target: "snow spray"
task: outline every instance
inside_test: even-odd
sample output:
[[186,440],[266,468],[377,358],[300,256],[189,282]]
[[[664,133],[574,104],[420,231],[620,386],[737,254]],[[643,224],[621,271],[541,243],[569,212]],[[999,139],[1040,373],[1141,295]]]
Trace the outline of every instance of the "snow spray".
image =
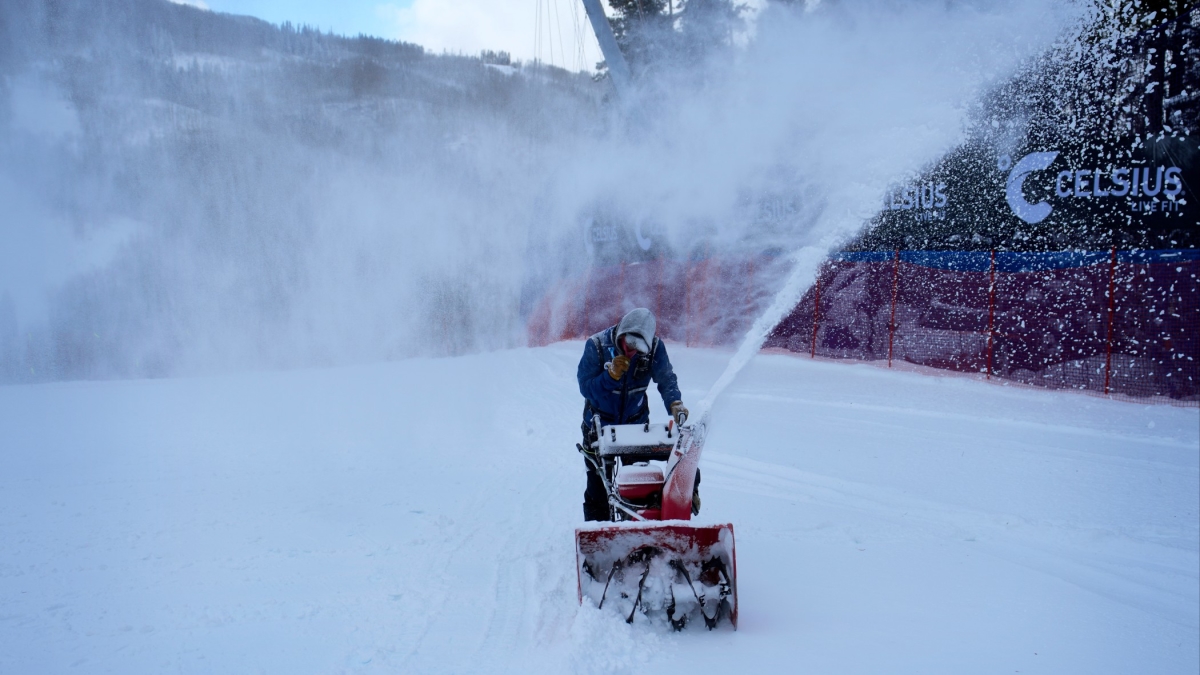
[[[622,112],[605,103],[607,84],[582,74],[545,77],[536,62],[503,75],[472,58],[407,58],[402,45],[384,70],[406,74],[361,91],[353,81],[330,80],[340,99],[295,83],[288,65],[269,66],[215,43],[206,47],[228,65],[181,89],[171,84],[193,49],[142,44],[119,22],[100,30],[78,16],[61,29],[91,37],[78,45],[21,44],[34,63],[89,63],[88,78],[33,67],[0,88],[0,198],[16,216],[0,220],[0,380],[178,376],[228,370],[342,365],[508,348],[526,344],[529,303],[592,265],[593,224],[608,217],[626,224],[638,257],[695,259],[765,250],[794,252],[795,271],[704,402],[713,403],[812,279],[821,254],[850,239],[882,206],[890,188],[960,144],[973,100],[1054,41],[1073,9],[1055,0],[974,0],[967,2],[864,0],[856,2],[767,3],[742,42],[715,58],[642,74],[645,124],[621,122]],[[312,65],[339,74],[338,56],[313,47]],[[75,92],[77,82],[100,83],[97,91]],[[255,105],[229,107],[222,102],[254,99]],[[68,344],[71,359],[55,357]]]
[[714,402],[733,381],[759,350],[772,330],[798,304],[804,293],[814,284],[819,266],[829,252],[829,247],[809,246],[795,251],[790,257],[794,265],[786,281],[766,310],[753,323],[721,375],[698,405],[696,412],[698,420],[710,412]]

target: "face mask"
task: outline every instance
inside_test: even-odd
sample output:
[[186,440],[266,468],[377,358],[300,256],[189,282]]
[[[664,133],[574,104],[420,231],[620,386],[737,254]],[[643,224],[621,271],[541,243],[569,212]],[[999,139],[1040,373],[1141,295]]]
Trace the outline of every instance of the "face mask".
[[631,358],[639,354],[645,355],[649,353],[649,347],[644,339],[637,335],[633,334],[627,334],[621,337],[621,346],[626,355]]

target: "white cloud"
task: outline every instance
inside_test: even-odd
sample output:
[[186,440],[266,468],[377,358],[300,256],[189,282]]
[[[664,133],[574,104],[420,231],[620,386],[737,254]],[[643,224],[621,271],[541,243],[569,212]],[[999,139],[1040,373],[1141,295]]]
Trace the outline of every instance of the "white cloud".
[[169,0],[176,4],[186,5],[198,8],[204,10],[210,10],[209,6],[202,0]]
[[484,49],[509,52],[516,59],[529,60],[535,58],[571,69],[591,70],[601,57],[580,0],[414,0],[409,7],[401,7],[395,4],[383,4],[376,7],[376,12],[390,27],[388,37],[419,44],[435,52],[447,51],[475,54]]

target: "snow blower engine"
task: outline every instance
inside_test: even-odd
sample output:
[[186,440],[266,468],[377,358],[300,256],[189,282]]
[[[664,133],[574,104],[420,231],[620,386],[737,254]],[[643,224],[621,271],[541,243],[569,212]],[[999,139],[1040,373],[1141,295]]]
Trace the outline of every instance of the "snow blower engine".
[[615,607],[630,624],[639,612],[653,621],[662,616],[678,631],[699,615],[710,630],[717,627],[724,616],[736,630],[738,613],[733,525],[692,525],[692,500],[699,459],[704,443],[709,416],[706,412],[699,421],[676,428],[673,421],[663,425],[642,424],[602,426],[596,416],[593,428],[599,429],[598,440],[589,448],[578,447],[602,479],[607,494],[612,522],[586,525],[575,530],[579,601],[587,597],[600,608]]

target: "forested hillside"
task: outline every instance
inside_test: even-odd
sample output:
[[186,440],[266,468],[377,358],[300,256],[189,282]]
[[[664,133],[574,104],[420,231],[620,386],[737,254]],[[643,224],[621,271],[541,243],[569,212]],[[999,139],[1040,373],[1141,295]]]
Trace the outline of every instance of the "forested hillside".
[[[545,153],[571,147],[564,139],[601,132],[606,84],[555,68],[487,65],[477,57],[429,54],[419,46],[364,37],[349,38],[154,0],[37,0],[0,6],[0,190],[19,249],[44,251],[45,260],[6,260],[7,274],[39,277],[24,286],[50,291],[52,298],[0,297],[0,380],[161,374],[190,363],[305,363],[453,352],[475,347],[481,333],[504,345],[518,314],[498,299],[513,297],[511,275],[459,274],[483,253],[513,268],[528,246],[521,233],[534,214]],[[417,342],[403,331],[414,319],[437,332]],[[211,325],[234,326],[240,329],[207,336]],[[353,287],[352,301],[326,289]],[[454,249],[442,259],[428,252]]]

